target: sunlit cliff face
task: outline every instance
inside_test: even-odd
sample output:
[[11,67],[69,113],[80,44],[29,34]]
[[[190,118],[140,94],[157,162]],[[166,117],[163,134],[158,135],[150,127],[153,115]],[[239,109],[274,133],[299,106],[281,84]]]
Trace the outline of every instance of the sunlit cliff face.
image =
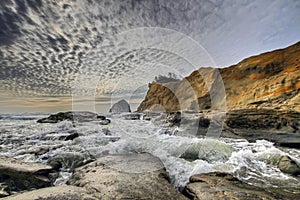
[[[300,1],[239,1],[235,2],[214,0],[208,1],[197,0],[193,1],[172,0],[156,1],[127,1],[59,0],[55,1],[29,0],[8,0],[0,2],[0,112],[6,112],[15,109],[31,110],[35,107],[42,107],[55,106],[60,109],[69,109],[72,94],[74,89],[78,88],[78,73],[87,75],[84,81],[80,81],[80,89],[91,91],[99,105],[110,101],[110,96],[116,87],[120,89],[120,81],[135,82],[135,77],[143,77],[144,83],[134,87],[137,92],[130,95],[133,102],[138,103],[147,88],[147,83],[154,79],[156,75],[172,72],[179,77],[183,77],[202,66],[223,67],[237,62],[243,58],[257,53],[285,46],[299,40],[300,30]],[[203,61],[194,66],[179,52],[173,52],[141,45],[137,48],[123,48],[122,44],[137,44],[130,40],[146,41],[141,34],[131,31],[142,27],[156,27],[171,30],[195,41],[204,51]],[[174,66],[189,65],[184,72],[176,70]],[[132,33],[129,41],[125,38],[119,36],[128,32]],[[193,53],[189,44],[182,45],[182,51],[189,50]],[[154,39],[162,35],[154,34]],[[156,29],[152,29],[152,33],[156,33]],[[128,87],[123,90],[124,95]],[[83,94],[90,94],[84,90]],[[171,40],[170,44],[177,42]],[[165,41],[165,35],[161,39]],[[203,55],[192,55],[201,57]]]

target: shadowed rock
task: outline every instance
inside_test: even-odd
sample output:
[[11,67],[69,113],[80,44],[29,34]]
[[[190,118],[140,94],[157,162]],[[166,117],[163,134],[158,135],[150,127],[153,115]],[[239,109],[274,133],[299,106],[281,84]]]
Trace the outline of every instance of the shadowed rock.
[[52,167],[50,166],[37,163],[31,163],[25,162],[14,158],[4,157],[0,157],[0,181],[6,185],[8,194],[12,192],[26,190],[41,188],[51,186],[52,182],[50,175],[52,171]]
[[121,100],[119,101],[112,106],[112,108],[110,108],[109,112],[114,113],[130,112],[131,112],[130,106],[128,102],[124,100]]
[[99,116],[95,113],[86,111],[70,111],[66,112],[60,112],[56,114],[53,114],[48,117],[37,120],[38,123],[57,123],[66,120],[80,122],[84,122],[100,120],[104,120],[106,119],[105,116]]
[[278,167],[282,172],[293,175],[295,176],[300,175],[300,168],[298,164],[288,156],[282,156],[278,164]]

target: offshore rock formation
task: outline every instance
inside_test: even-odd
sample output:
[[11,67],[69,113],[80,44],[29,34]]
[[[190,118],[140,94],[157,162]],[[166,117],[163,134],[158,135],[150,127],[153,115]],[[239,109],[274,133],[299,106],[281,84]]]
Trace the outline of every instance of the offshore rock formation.
[[70,111],[66,112],[60,112],[56,114],[52,114],[48,117],[37,120],[38,123],[57,123],[62,121],[67,120],[74,122],[79,122],[98,121],[102,125],[106,125],[110,123],[110,120],[105,117],[106,116],[97,115],[96,113],[85,111]]
[[[262,107],[270,107],[278,109],[290,109],[300,111],[300,41],[292,46],[248,58],[235,65],[225,68],[218,69],[223,81],[226,93],[226,102],[228,110],[253,107],[261,108]],[[224,103],[222,99],[218,99],[218,89],[213,86],[218,79],[218,74],[216,70],[212,68],[201,68],[182,80],[177,82],[161,83],[153,83],[149,84],[149,90],[144,100],[138,108],[138,111],[153,110],[161,106],[166,111],[172,111],[196,109],[202,110],[211,108],[211,96],[215,97],[214,107],[218,109],[218,103]]]
[[130,106],[128,102],[125,100],[121,100],[119,101],[113,105],[111,109],[110,108],[109,112],[114,113],[130,112],[131,112]]

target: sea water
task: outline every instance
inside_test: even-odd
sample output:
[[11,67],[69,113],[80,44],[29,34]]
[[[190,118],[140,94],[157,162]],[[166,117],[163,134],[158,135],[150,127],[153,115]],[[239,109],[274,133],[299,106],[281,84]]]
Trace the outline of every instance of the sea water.
[[[66,121],[50,124],[45,123],[43,124],[37,123],[35,120],[49,116],[45,114],[2,114],[0,117],[0,155],[14,157],[30,162],[37,162],[46,163],[53,158],[58,157],[62,159],[63,167],[60,172],[60,176],[55,183],[57,185],[65,183],[72,174],[73,169],[99,157],[111,154],[146,153],[150,153],[160,158],[164,165],[172,183],[176,188],[181,189],[187,184],[190,176],[196,174],[217,171],[229,172],[239,179],[250,184],[268,188],[280,188],[288,192],[295,192],[300,190],[300,178],[291,176],[280,171],[277,166],[278,161],[282,155],[287,155],[294,159],[298,164],[300,161],[300,151],[296,149],[282,148],[275,147],[271,142],[264,140],[258,140],[255,142],[249,142],[244,139],[235,139],[225,138],[211,139],[189,136],[179,133],[185,131],[178,128],[166,128],[146,120],[127,120],[121,115],[109,116],[112,122],[108,125],[100,125],[97,121],[77,123]],[[80,135],[73,140],[65,141],[59,138],[68,135],[75,131]],[[130,161],[123,165],[134,172],[134,167],[130,166]]]

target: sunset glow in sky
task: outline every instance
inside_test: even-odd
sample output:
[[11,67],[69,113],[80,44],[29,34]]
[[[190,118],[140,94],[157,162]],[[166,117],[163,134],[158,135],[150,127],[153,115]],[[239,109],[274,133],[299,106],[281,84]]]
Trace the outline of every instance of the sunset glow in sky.
[[[143,27],[153,27],[162,28],[176,32],[195,41],[207,57],[197,66],[192,67],[196,69],[210,64],[204,60],[208,57],[215,67],[225,67],[236,63],[247,57],[269,51],[288,46],[300,40],[300,1],[294,0],[243,0],[239,1],[207,0],[157,0],[153,1],[141,0],[114,1],[78,0],[43,1],[27,0],[9,0],[0,2],[0,112],[4,113],[17,112],[53,112],[72,109],[72,93],[76,85],[78,74],[86,73],[90,78],[81,83],[89,90],[93,90],[94,103],[98,112],[106,112],[111,104],[111,95],[120,82],[125,77],[132,77],[128,81],[134,83],[137,77],[143,77],[144,82],[130,100],[136,106],[143,97],[143,93],[147,88],[147,83],[154,79],[155,75],[171,73],[175,65],[189,65],[189,61],[184,60],[180,53],[175,55],[170,51],[159,49],[143,48],[127,51],[121,48],[126,39],[122,41],[117,40],[118,35]],[[192,72],[187,66],[185,73],[174,71],[181,78]],[[138,40],[143,41],[138,35],[134,35]],[[155,32],[153,37],[161,37]],[[134,77],[127,75],[135,73]],[[76,103],[84,104],[84,101]]]

